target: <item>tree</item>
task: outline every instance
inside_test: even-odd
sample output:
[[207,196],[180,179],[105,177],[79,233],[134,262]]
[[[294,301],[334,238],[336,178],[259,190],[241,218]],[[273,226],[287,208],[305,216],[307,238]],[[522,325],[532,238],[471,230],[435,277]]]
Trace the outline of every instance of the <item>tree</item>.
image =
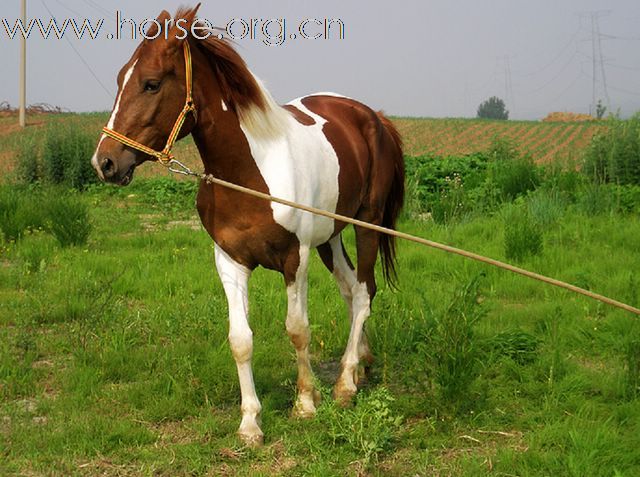
[[495,96],[493,96],[479,105],[477,112],[477,117],[480,118],[490,119],[507,120],[509,113],[506,109],[505,104],[503,100]]

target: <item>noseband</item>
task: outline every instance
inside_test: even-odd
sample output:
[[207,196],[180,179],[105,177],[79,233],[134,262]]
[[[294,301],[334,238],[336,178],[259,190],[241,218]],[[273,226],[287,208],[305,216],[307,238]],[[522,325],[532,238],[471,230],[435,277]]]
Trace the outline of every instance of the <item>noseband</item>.
[[111,129],[105,127],[101,130],[105,135],[127,146],[154,157],[164,165],[169,165],[174,158],[171,151],[175,143],[188,114],[191,113],[197,121],[197,111],[193,101],[192,92],[192,62],[190,49],[188,41],[184,40],[183,46],[185,62],[186,80],[186,98],[185,105],[176,120],[163,150],[159,151],[155,150]]

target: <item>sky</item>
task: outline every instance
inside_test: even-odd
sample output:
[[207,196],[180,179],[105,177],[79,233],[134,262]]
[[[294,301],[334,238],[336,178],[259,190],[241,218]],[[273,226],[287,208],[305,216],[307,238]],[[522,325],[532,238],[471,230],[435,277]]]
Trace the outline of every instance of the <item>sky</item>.
[[[228,2],[204,0],[198,15],[223,28],[234,20],[232,32],[236,37],[239,52],[280,103],[317,91],[331,91],[350,96],[394,116],[474,117],[479,103],[494,95],[504,99],[512,119],[540,119],[552,111],[589,112],[594,94],[594,54],[595,50],[595,96],[626,117],[640,109],[640,0],[404,0],[386,1],[342,0],[279,0],[275,1],[237,0]],[[46,103],[75,111],[104,111],[112,108],[116,91],[116,75],[141,39],[133,40],[125,27],[122,39],[107,39],[107,34],[116,30],[116,11],[140,24],[146,18],[155,18],[163,8],[172,12],[190,0],[28,0],[27,19],[38,18],[48,25],[52,13],[60,24],[67,18],[105,21],[98,38],[77,40],[69,28],[66,39],[42,39],[36,29],[27,41],[28,59],[27,84],[28,104]],[[20,40],[8,38],[5,27],[0,24],[0,64],[5,65],[0,74],[0,102],[18,103],[18,67]],[[289,39],[304,19],[340,19],[344,25],[344,38],[340,40],[334,28],[329,39]],[[259,28],[267,19],[285,19],[287,39],[282,45],[265,46]],[[20,13],[20,0],[1,0],[0,17],[12,28]],[[257,39],[239,39],[242,19],[249,23],[257,19]],[[310,35],[323,30],[311,22],[305,31]],[[275,36],[281,24],[272,21],[270,34]],[[591,12],[598,12],[596,25],[592,23]]]

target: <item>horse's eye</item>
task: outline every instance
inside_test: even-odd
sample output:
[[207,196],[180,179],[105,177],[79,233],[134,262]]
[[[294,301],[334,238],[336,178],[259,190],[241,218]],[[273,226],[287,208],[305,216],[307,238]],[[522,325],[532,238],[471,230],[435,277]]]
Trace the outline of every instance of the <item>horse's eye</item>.
[[156,92],[159,90],[160,86],[160,81],[154,80],[150,80],[145,82],[144,89],[145,92]]

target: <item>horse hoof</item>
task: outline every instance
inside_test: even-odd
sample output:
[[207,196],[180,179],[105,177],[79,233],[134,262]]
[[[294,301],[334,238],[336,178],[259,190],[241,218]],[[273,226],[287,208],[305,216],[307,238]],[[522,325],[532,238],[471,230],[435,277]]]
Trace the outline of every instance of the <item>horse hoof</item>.
[[337,385],[334,389],[333,396],[338,405],[342,407],[347,407],[352,404],[353,397],[354,397],[357,391],[357,388],[353,388],[341,385]]
[[314,418],[316,414],[316,410],[315,408],[311,409],[305,409],[301,406],[296,405],[293,410],[292,413],[293,417],[299,419],[310,419]]
[[299,395],[294,406],[292,414],[296,418],[308,419],[313,418],[316,414],[316,407],[320,401],[320,393],[314,389],[310,397],[309,395],[301,396]]
[[238,436],[245,446],[252,448],[261,447],[264,443],[264,436],[262,432],[258,433],[248,433],[238,432]]

